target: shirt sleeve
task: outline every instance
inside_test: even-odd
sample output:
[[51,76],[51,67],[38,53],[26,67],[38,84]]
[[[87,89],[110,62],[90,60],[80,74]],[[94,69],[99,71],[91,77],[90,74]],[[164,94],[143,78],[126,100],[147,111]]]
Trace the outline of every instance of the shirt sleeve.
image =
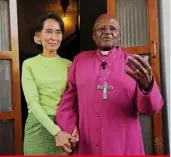
[[28,65],[26,61],[23,63],[22,70],[22,78],[21,76],[22,82],[22,86],[26,101],[28,106],[28,110],[31,111],[39,122],[54,136],[60,131],[60,129],[48,116],[44,110],[39,103],[39,97],[36,84],[30,67],[29,64]]
[[77,89],[75,81],[76,65],[76,59],[74,59],[73,63],[70,68],[69,70],[68,77],[68,88],[66,92],[64,94],[61,102],[59,106],[58,107],[56,114],[56,122],[60,128],[64,131],[68,132],[68,133],[72,134],[72,133],[74,129],[77,124],[78,118],[78,102],[77,93]]
[[136,101],[138,110],[140,113],[149,114],[151,115],[157,113],[162,107],[164,103],[158,87],[155,80],[153,80],[152,88],[151,89],[148,93],[144,93],[138,86],[137,84],[137,92],[136,96],[137,94]]

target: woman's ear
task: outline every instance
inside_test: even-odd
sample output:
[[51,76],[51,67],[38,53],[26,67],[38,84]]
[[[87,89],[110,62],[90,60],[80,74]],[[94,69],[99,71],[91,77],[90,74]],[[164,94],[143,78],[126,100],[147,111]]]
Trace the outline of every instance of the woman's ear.
[[41,45],[42,44],[40,38],[40,33],[39,32],[35,32],[34,41],[35,43]]

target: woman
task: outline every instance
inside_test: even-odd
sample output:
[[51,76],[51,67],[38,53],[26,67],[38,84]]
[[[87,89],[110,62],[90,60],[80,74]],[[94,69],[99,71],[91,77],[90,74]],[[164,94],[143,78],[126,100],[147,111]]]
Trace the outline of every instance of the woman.
[[[62,39],[64,31],[64,26],[63,22],[60,17],[56,14],[52,13],[48,13],[47,15],[41,16],[37,23],[36,28],[34,40],[36,43],[42,46],[43,50],[40,54],[32,58],[25,60],[23,64],[22,71],[22,85],[25,97],[27,102],[28,108],[28,116],[25,127],[24,146],[24,155],[60,155],[64,154],[60,148],[56,147],[55,140],[60,140],[57,138],[57,134],[62,134],[64,139],[67,138],[74,142],[75,138],[68,134],[60,130],[60,129],[54,122],[56,110],[63,94],[66,89],[67,79],[67,75],[71,62],[58,56],[56,52],[60,46]],[[69,150],[71,144],[69,141],[68,146]]]

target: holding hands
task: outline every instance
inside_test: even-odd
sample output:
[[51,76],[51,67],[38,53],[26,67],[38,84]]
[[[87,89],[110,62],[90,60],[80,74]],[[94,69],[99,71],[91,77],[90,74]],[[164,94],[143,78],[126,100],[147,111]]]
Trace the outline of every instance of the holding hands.
[[76,126],[72,134],[73,135],[68,134],[68,133],[61,130],[62,131],[59,131],[55,137],[56,146],[60,148],[65,152],[68,153],[72,153],[74,149],[76,146],[76,144],[79,140],[79,136],[77,127]]

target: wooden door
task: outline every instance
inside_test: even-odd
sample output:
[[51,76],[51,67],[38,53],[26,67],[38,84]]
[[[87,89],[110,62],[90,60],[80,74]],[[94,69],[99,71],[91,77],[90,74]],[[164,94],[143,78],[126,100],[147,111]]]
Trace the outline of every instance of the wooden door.
[[[159,62],[158,29],[157,0],[107,0],[107,12],[114,16],[119,20],[121,27],[121,46],[124,50],[128,52],[142,55],[146,55],[149,57],[149,61],[152,67],[155,78],[160,88],[160,77]],[[162,125],[162,113],[161,110],[158,114],[152,117],[143,115],[140,116],[140,121],[142,130],[143,138],[145,149],[147,155],[157,154],[155,155],[163,154],[163,148]]]
[[19,62],[18,39],[17,16],[17,9],[16,0],[0,0],[0,155],[5,155],[22,154],[22,136],[21,117],[20,94],[20,89]]

